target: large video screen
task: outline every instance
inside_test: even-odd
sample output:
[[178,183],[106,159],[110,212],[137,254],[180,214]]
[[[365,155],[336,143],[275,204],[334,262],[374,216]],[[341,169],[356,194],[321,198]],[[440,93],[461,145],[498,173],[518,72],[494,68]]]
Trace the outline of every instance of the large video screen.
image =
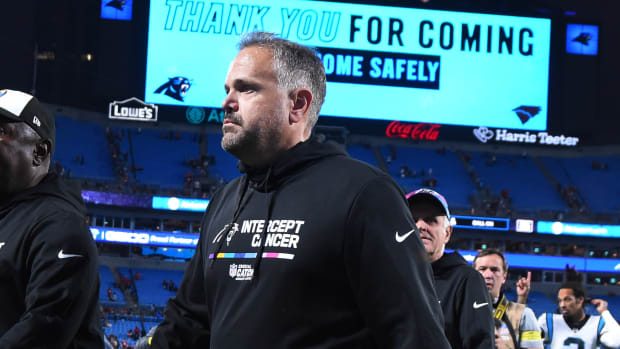
[[478,126],[541,131],[547,129],[551,19],[539,18],[314,1],[287,0],[251,1],[207,1],[167,0],[150,2],[150,7],[145,86],[145,101],[157,104],[219,108],[224,97],[224,82],[229,64],[237,52],[236,44],[243,33],[256,30],[273,32],[285,38],[317,48],[325,66],[328,82],[326,100],[320,115],[337,117],[434,123],[450,125]]

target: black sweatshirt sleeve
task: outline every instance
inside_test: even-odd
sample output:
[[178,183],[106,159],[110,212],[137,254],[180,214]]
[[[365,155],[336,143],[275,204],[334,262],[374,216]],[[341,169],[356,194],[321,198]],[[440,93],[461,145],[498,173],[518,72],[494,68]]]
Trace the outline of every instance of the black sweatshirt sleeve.
[[345,239],[345,262],[349,278],[361,312],[373,334],[378,348],[451,348],[443,332],[443,315],[434,289],[431,268],[406,202],[404,195],[393,180],[385,176],[380,176],[368,183],[361,191],[356,198],[348,218],[348,230]]
[[483,279],[479,272],[472,270],[468,275],[462,291],[463,296],[459,322],[459,332],[463,348],[495,348],[494,341],[495,336],[492,309],[492,305],[489,294]]
[[[6,349],[15,348],[66,348],[72,343],[83,322],[90,321],[90,332],[101,335],[101,328],[92,312],[98,312],[99,275],[96,248],[89,230],[82,217],[71,214],[57,214],[53,217],[41,221],[30,233],[29,241],[25,241],[24,247],[28,249],[25,256],[26,269],[29,275],[25,275],[27,282],[25,293],[25,311],[17,323],[0,337],[0,348]],[[90,343],[93,348],[103,348],[103,336],[100,343]]]
[[203,348],[208,349],[210,345],[210,327],[208,321],[208,309],[205,297],[204,282],[204,273],[205,269],[202,244],[204,243],[204,235],[202,235],[197,245],[195,254],[187,268],[176,296],[168,301],[165,311],[164,320],[158,327],[152,339],[151,348]]

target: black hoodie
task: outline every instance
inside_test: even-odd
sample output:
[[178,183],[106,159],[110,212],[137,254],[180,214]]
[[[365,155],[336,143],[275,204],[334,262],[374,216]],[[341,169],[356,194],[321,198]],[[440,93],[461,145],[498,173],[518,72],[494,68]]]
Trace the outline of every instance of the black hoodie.
[[435,280],[435,286],[441,302],[442,309],[444,313],[446,334],[451,344],[453,349],[468,348],[494,348],[494,329],[493,310],[488,290],[481,274],[470,266],[459,253],[445,253],[440,259],[432,263],[432,267]]
[[201,224],[201,236],[195,255],[187,269],[177,296],[168,302],[164,320],[153,337],[152,348],[215,348],[219,349],[264,348],[449,348],[443,329],[441,310],[432,283],[431,269],[402,192],[388,175],[366,164],[352,159],[334,145],[304,142],[292,148],[268,169],[259,170],[240,167],[247,174],[231,182],[214,195]]
[[10,197],[0,198],[0,348],[103,348],[103,340],[99,317],[98,301],[99,279],[96,248],[85,220],[84,207],[79,190],[66,185],[54,174],[48,174],[38,185]]

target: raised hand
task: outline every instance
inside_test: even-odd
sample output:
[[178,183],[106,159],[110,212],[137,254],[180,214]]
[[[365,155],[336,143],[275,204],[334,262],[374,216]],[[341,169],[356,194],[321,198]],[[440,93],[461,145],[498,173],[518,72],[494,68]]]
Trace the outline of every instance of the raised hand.
[[527,299],[531,288],[531,272],[528,271],[527,276],[528,277],[521,277],[517,282],[516,287],[516,291],[518,298],[517,302],[522,304],[526,304],[527,303]]
[[595,306],[598,313],[601,313],[608,309],[608,302],[602,299],[592,299],[591,304],[593,304]]

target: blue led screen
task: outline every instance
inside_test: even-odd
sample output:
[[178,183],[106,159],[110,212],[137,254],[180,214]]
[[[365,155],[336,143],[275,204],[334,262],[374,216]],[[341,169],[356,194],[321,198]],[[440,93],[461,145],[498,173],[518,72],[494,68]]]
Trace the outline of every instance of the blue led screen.
[[132,17],[133,0],[101,0],[101,10],[100,14],[101,18],[106,19],[117,20],[130,21]]
[[598,55],[598,44],[599,40],[598,36],[599,30],[598,26],[594,25],[574,24],[568,24],[566,32],[566,52],[568,53],[580,55]]
[[175,197],[167,197],[153,196],[152,203],[152,208],[165,210],[178,211],[204,212],[210,201],[211,200],[201,199],[179,198]]
[[223,86],[229,64],[237,52],[236,45],[242,33],[254,30],[270,31],[288,39],[317,48],[325,66],[328,82],[326,99],[321,114],[327,116],[494,127],[533,130],[547,130],[550,40],[551,19],[327,2],[290,0],[250,1],[203,1],[170,0],[151,2],[150,7],[145,88],[145,102],[160,104],[219,108],[225,95]]
[[558,221],[553,222],[549,221],[538,221],[536,224],[536,228],[537,232],[543,234],[564,235],[568,235],[592,237],[613,238],[620,238],[620,225],[603,225],[579,223],[560,222]]

